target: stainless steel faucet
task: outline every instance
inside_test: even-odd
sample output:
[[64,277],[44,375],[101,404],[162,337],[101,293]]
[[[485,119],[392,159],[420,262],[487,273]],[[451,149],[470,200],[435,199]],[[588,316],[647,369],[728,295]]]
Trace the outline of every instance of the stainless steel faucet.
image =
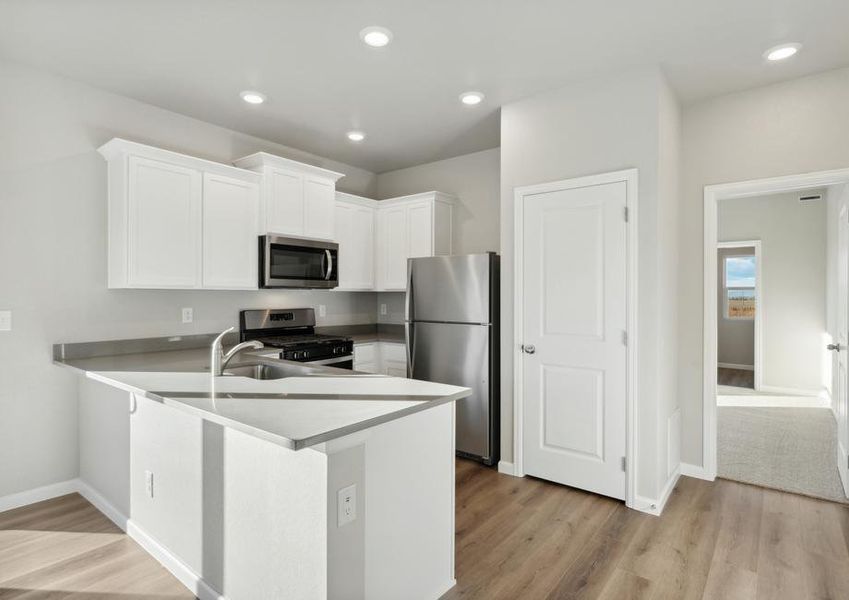
[[227,364],[235,355],[241,351],[249,348],[254,349],[260,349],[264,347],[264,344],[256,340],[252,340],[240,343],[233,347],[225,354],[223,349],[222,342],[225,335],[234,330],[234,327],[230,327],[215,338],[211,346],[210,371],[213,377],[223,375],[223,371]]

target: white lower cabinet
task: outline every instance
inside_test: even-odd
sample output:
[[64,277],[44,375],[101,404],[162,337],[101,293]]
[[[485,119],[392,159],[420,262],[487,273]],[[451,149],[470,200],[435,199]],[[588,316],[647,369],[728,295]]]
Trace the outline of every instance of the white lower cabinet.
[[354,344],[354,370],[368,373],[383,374],[403,378],[407,378],[406,344],[393,342],[366,342]]

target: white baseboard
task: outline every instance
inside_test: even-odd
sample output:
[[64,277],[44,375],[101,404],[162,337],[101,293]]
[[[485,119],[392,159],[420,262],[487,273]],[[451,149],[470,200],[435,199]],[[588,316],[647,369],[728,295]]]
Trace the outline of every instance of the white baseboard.
[[445,584],[438,588],[435,593],[429,596],[423,596],[426,598],[432,598],[435,600],[437,600],[454,587],[456,586],[456,579],[453,578]]
[[762,384],[757,391],[777,394],[781,394],[793,396],[801,396],[820,397],[822,394],[822,390],[808,389],[795,388],[765,385]]
[[69,480],[15,493],[0,497],[0,512],[10,510],[31,504],[77,492],[78,488],[77,479],[71,479]]
[[225,596],[221,595],[204,581],[197,573],[148,534],[131,519],[127,523],[127,534],[134,540],[146,551],[161,564],[185,586],[201,600],[226,600]]
[[721,362],[716,364],[720,368],[724,368],[741,370],[754,371],[754,365],[741,364],[729,363],[723,363]]
[[780,408],[832,408],[829,400],[824,397],[795,395],[757,394],[743,394],[737,395],[723,394],[717,396],[717,407],[724,407]]
[[89,484],[81,479],[77,479],[77,492],[126,533],[128,524],[129,518],[125,515],[98,492]]
[[710,481],[714,481],[715,477],[707,473],[703,466],[686,463],[681,462],[680,473],[682,476],[686,476]]
[[675,469],[672,475],[667,481],[658,499],[654,499],[637,495],[635,505],[630,507],[636,510],[656,516],[661,516],[666,504],[680,477],[680,467]]
[[498,464],[498,472],[504,474],[515,476],[515,467],[514,463],[502,460]]

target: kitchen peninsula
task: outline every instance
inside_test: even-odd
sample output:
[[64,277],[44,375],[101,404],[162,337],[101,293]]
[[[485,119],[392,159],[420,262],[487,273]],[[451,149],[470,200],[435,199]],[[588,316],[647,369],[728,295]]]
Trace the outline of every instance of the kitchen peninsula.
[[[241,352],[219,378],[208,373],[210,336],[199,336],[55,345],[54,362],[80,373],[80,470],[84,494],[201,598],[410,598],[437,598],[454,584],[454,401],[469,395],[466,388],[302,364],[273,358],[261,350]],[[226,346],[238,340],[229,335]]]

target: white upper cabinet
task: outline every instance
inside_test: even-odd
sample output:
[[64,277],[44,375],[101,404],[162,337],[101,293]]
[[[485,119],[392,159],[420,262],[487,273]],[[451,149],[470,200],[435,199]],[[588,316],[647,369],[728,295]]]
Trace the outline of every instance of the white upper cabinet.
[[127,156],[128,179],[126,198],[127,229],[123,233],[127,241],[125,277],[128,287],[196,288],[200,286],[198,246],[200,238],[200,223],[202,188],[201,171],[137,156]]
[[116,138],[98,149],[108,162],[108,286],[113,288],[194,289],[206,288],[227,289],[257,289],[257,215],[259,203],[259,176],[253,172]]
[[338,290],[373,290],[375,286],[374,251],[375,210],[377,203],[376,201],[340,192],[336,192],[336,213],[335,218],[336,240],[339,245],[339,283]]
[[377,210],[377,246],[375,257],[377,272],[376,289],[382,291],[401,291],[406,289],[407,258],[443,255],[450,255],[452,251],[452,233],[454,197],[438,192],[426,192],[419,194],[380,201]]
[[205,173],[203,182],[202,261],[202,283],[204,288],[225,289],[253,289],[258,287],[258,225],[259,187],[258,183],[209,173]]
[[334,239],[335,193],[335,183],[343,174],[266,153],[259,152],[234,161],[235,166],[257,172],[262,175],[261,189],[260,226],[262,232],[330,240]]

